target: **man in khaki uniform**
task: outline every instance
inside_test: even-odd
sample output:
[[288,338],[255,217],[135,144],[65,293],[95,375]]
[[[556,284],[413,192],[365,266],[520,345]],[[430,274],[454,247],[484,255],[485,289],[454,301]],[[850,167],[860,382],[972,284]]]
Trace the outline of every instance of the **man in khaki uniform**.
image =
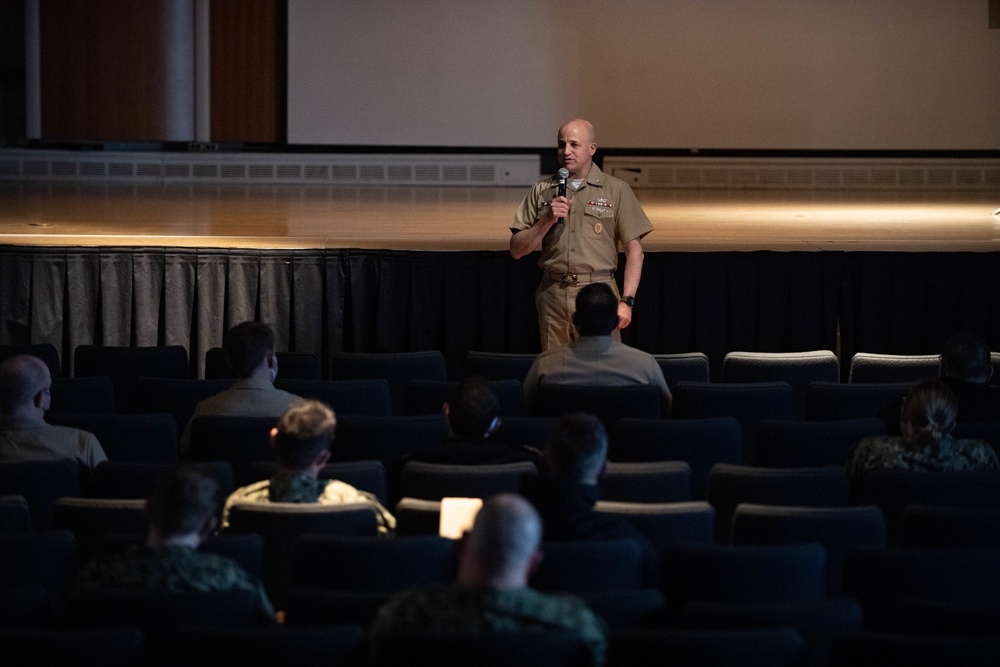
[[518,259],[540,249],[539,266],[546,272],[536,292],[542,350],[569,343],[573,339],[572,316],[577,291],[587,283],[606,282],[619,295],[614,278],[620,247],[624,248],[626,259],[621,300],[618,307],[618,325],[614,337],[620,341],[620,330],[630,325],[635,295],[640,281],[643,256],[641,239],[654,228],[627,184],[603,172],[593,161],[596,145],[593,125],[586,120],[575,119],[562,126],[558,134],[558,161],[569,173],[566,196],[558,196],[558,177],[550,177],[537,182],[524,199],[515,215],[510,243],[511,256]]

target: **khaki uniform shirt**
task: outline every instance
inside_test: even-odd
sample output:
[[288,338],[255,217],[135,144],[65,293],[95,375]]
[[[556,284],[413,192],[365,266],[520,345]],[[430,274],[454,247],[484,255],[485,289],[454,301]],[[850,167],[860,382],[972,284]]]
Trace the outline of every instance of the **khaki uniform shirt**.
[[652,385],[658,387],[665,403],[669,400],[669,390],[659,364],[653,356],[645,352],[613,340],[611,336],[584,336],[568,345],[550,349],[541,353],[536,359],[529,370],[524,382],[524,391],[527,404],[531,407],[536,399],[538,385],[542,384],[596,386],[609,386]]
[[[227,416],[272,417],[279,418],[293,404],[303,399],[298,396],[274,387],[271,383],[249,379],[239,379],[228,389],[199,402],[191,418],[203,416]],[[191,424],[189,420],[180,440],[180,448],[183,455],[189,450]]]
[[[617,268],[619,249],[631,240],[640,239],[654,229],[628,184],[604,173],[595,163],[581,187],[576,190],[568,184],[566,196],[571,200],[570,214],[565,223],[553,225],[543,240],[538,266],[549,272],[586,274],[601,271],[613,271]],[[533,226],[544,216],[551,201],[557,196],[558,184],[556,177],[550,177],[535,184],[521,203],[510,229],[514,233]]]
[[0,418],[0,462],[12,462],[19,461],[73,459],[90,469],[109,459],[96,437],[92,433],[75,428],[52,425],[40,419],[33,419],[25,417]]

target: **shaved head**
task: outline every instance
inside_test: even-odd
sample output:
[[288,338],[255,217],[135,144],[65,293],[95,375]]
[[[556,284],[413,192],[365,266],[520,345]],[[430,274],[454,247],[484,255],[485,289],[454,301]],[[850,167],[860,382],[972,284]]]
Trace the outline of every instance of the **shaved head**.
[[16,355],[5,360],[0,366],[0,409],[5,414],[11,414],[31,406],[35,397],[51,387],[51,376],[47,365],[39,358],[29,355]]
[[570,131],[577,131],[582,132],[587,139],[589,143],[595,143],[596,139],[594,126],[591,122],[584,119],[574,119],[567,122],[560,128],[557,136],[557,140]]
[[487,499],[478,513],[464,546],[463,561],[459,570],[465,574],[464,583],[474,585],[495,585],[498,581],[525,583],[542,539],[542,525],[538,513],[530,503],[519,495],[506,493],[493,496]]

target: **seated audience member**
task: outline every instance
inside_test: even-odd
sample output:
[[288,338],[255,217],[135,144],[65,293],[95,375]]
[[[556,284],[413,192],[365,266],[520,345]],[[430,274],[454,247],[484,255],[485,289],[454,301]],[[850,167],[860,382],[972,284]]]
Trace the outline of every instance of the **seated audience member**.
[[331,453],[330,448],[335,436],[336,420],[334,413],[322,402],[314,400],[302,400],[291,407],[282,415],[276,427],[271,430],[271,440],[278,466],[275,475],[270,479],[254,483],[236,490],[227,499],[224,511],[224,528],[228,526],[229,511],[235,503],[261,503],[276,502],[337,504],[366,503],[372,505],[378,516],[380,532],[387,533],[395,529],[395,519],[389,511],[381,505],[375,496],[338,480],[318,479],[319,472],[328,463]]
[[993,373],[990,351],[984,340],[973,333],[959,333],[950,338],[943,349],[941,357],[941,381],[954,392],[957,404],[957,422],[964,423],[1000,422],[1000,388],[988,385]]
[[[297,395],[275,388],[273,384],[278,372],[274,333],[268,325],[256,322],[244,322],[235,326],[228,332],[224,344],[225,355],[230,368],[238,378],[230,388],[200,402],[191,417],[212,416],[279,417],[293,403],[301,399]],[[185,427],[180,443],[181,452],[186,453],[190,445],[191,421]]]
[[438,447],[410,456],[407,460],[435,463],[464,465],[469,464],[499,464],[526,461],[537,463],[541,453],[532,447],[493,443],[490,438],[500,426],[499,399],[490,382],[482,377],[474,376],[461,381],[443,408],[449,427],[449,438]]
[[74,428],[51,425],[44,421],[44,415],[51,403],[51,376],[48,366],[36,357],[28,355],[15,355],[0,363],[0,462],[71,459],[90,469],[107,460],[105,451],[92,433]]
[[625,519],[598,512],[593,508],[600,497],[599,481],[606,468],[608,447],[608,438],[604,425],[597,417],[582,413],[569,413],[560,419],[543,452],[542,471],[538,488],[531,493],[531,497],[542,518],[546,541],[594,540],[628,538],[638,542],[642,551],[644,585],[656,587],[659,577],[660,556],[652,545]]
[[414,589],[394,596],[379,610],[371,629],[373,640],[397,630],[416,630],[420,629],[483,634],[508,631],[566,631],[580,635],[590,647],[596,664],[603,664],[606,647],[606,629],[601,620],[577,597],[543,594],[528,587],[529,575],[541,560],[542,527],[538,514],[526,500],[514,494],[498,494],[486,500],[460,545],[458,579],[455,584]]
[[218,524],[219,488],[215,479],[194,465],[173,466],[159,476],[147,504],[149,530],[145,546],[135,546],[124,552],[106,556],[91,562],[78,577],[67,598],[66,613],[69,619],[83,618],[86,613],[87,592],[100,589],[117,589],[171,593],[203,592],[245,590],[253,592],[257,599],[259,622],[266,624],[275,623],[275,612],[260,582],[229,558],[199,551],[198,547],[203,539],[214,532]]
[[573,322],[580,336],[568,345],[549,349],[539,354],[529,370],[524,382],[525,397],[529,407],[534,404],[537,387],[541,384],[601,386],[653,385],[659,388],[663,399],[663,414],[669,414],[671,394],[659,365],[652,355],[614,340],[611,335],[618,322],[618,301],[610,287],[602,283],[592,283],[581,289],[576,298],[576,311],[573,315]]
[[995,451],[988,443],[977,440],[953,438],[950,434],[955,426],[957,409],[953,392],[941,382],[925,382],[919,384],[907,394],[903,401],[900,420],[901,435],[872,436],[865,438],[855,447],[848,460],[848,472],[855,482],[868,471],[877,468],[888,468],[929,472],[1000,468]]

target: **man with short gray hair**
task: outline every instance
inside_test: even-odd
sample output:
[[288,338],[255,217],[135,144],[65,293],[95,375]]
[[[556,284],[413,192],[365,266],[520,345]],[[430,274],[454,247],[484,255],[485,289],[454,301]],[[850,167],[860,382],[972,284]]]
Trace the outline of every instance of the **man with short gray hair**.
[[51,376],[47,365],[39,358],[29,355],[16,355],[0,363],[0,462],[70,459],[78,461],[85,468],[92,468],[107,460],[107,456],[94,434],[75,428],[51,425],[44,421],[44,415],[51,403]]

